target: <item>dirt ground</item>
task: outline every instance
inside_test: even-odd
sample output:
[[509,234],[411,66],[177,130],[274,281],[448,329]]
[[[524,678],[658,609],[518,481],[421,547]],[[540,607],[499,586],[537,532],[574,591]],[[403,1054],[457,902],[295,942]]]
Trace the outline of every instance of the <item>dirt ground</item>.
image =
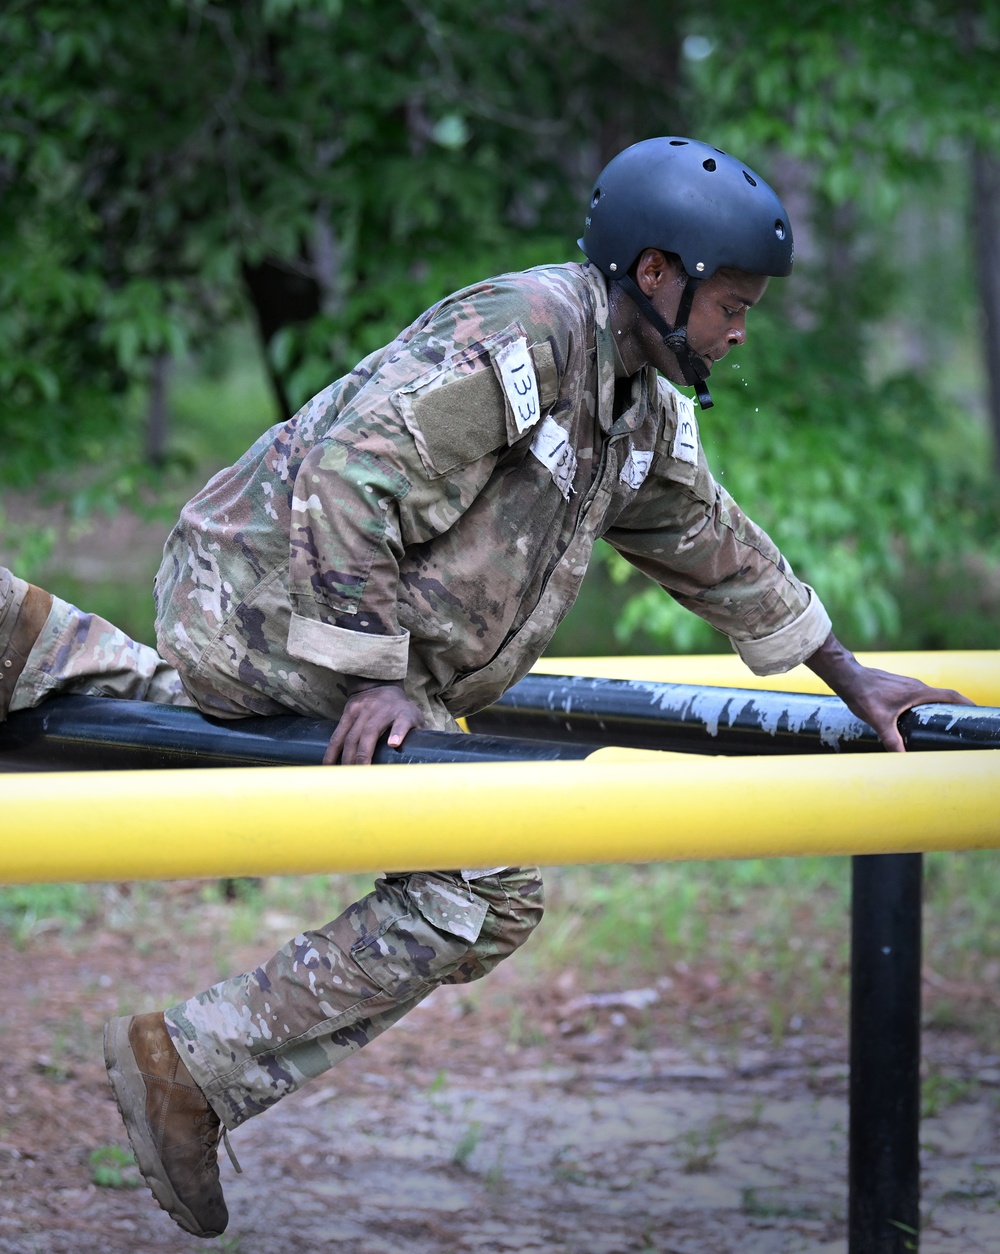
[[[737,1254],[846,1251],[846,1038],[840,1015],[774,1045],[754,1008],[754,988],[724,989],[711,973],[669,967],[647,988],[618,988],[571,970],[547,978],[519,956],[475,986],[441,989],[382,1039],[232,1136],[242,1176],[221,1156],[232,1221],[225,1236],[209,1243],[186,1236],[159,1210],[131,1167],[126,1139],[102,1072],[100,1026],[112,1014],[158,1008],[262,956],[304,921],[268,915],[254,944],[224,940],[228,926],[223,903],[199,904],[199,885],[182,882],[146,916],[122,909],[130,890],[108,886],[102,920],[75,932],[44,924],[18,948],[0,931],[0,1254],[162,1254],[213,1249],[262,1254],[338,1251],[344,1254]],[[937,1077],[923,1128],[924,1254],[986,1254],[1000,1250],[1000,1058],[984,1056],[960,1031],[925,1034],[926,1063]]]

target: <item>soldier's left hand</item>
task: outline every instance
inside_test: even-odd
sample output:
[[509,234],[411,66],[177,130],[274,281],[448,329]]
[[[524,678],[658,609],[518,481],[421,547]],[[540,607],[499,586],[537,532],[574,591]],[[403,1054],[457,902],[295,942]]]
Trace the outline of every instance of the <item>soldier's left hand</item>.
[[935,703],[973,705],[973,701],[954,690],[931,687],[917,679],[861,665],[850,650],[845,648],[831,631],[821,646],[805,661],[805,665],[826,682],[855,715],[873,728],[886,749],[893,752],[905,752],[905,745],[897,725],[898,716],[916,706]]
[[838,688],[838,693],[852,712],[872,727],[887,750],[895,752],[905,752],[905,746],[897,725],[898,717],[908,710],[920,705],[935,703],[971,705],[976,703],[955,690],[931,687],[916,679],[873,668],[859,667],[848,688]]

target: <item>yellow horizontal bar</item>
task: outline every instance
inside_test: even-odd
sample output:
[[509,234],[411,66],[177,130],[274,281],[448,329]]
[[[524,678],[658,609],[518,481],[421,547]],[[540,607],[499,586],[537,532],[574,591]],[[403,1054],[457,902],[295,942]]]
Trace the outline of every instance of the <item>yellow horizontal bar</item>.
[[906,755],[877,754],[840,757],[712,758],[666,754],[659,760],[505,763],[392,767],[301,767],[8,775],[3,782],[0,882],[90,881],[447,868],[474,866],[738,858],[1000,847],[1000,751],[955,751]]
[[[543,658],[533,668],[534,673],[554,675],[574,675],[658,682],[706,685],[805,693],[829,694],[830,689],[803,665],[783,674],[762,677],[754,676],[734,653],[717,655]],[[931,686],[955,689],[981,705],[1000,707],[1000,650],[992,651],[897,652],[858,653],[857,657],[865,665],[919,678]]]

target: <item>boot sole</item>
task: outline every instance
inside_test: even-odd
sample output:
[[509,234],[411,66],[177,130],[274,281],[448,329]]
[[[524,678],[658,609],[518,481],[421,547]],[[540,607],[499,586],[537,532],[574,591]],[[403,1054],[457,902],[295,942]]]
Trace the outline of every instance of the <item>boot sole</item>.
[[104,1056],[110,1084],[140,1172],[158,1204],[182,1229],[197,1237],[212,1238],[221,1235],[223,1230],[206,1230],[199,1225],[190,1211],[177,1196],[170,1183],[145,1119],[146,1089],[129,1041],[128,1035],[132,1016],[109,1020],[104,1029]]

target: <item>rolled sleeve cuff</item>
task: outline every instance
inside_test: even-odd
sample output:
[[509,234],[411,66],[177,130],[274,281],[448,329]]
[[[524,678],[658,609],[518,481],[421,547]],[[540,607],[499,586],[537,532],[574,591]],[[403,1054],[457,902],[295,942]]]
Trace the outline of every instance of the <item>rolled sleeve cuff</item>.
[[759,677],[786,672],[807,659],[824,643],[832,628],[831,620],[820,599],[808,585],[804,585],[809,593],[809,603],[801,615],[791,623],[768,636],[750,641],[732,641],[733,647],[750,670]]
[[407,672],[409,633],[391,636],[366,634],[318,622],[293,613],[288,635],[288,650],[291,656],[346,674],[375,679],[395,680],[404,679]]

